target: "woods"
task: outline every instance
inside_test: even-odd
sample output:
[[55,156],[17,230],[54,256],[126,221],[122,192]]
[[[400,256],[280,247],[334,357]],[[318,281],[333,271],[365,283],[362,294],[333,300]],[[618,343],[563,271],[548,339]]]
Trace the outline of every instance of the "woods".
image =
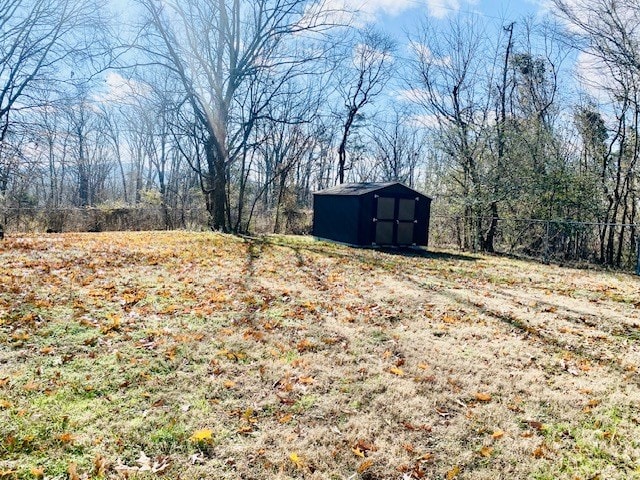
[[427,16],[403,33],[382,31],[329,1],[290,0],[134,1],[123,19],[104,2],[51,0],[2,0],[0,24],[0,215],[6,231],[124,228],[208,228],[228,232],[308,232],[311,192],[345,182],[399,180],[433,197],[441,241],[469,250],[502,251],[627,267],[636,263],[640,94],[640,7],[630,0],[554,1],[547,17],[495,20],[464,12],[442,20]]

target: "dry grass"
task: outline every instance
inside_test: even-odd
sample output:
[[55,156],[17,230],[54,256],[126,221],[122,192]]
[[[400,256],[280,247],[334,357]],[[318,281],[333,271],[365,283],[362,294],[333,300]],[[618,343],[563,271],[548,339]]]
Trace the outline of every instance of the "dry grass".
[[10,237],[0,244],[0,478],[143,478],[288,479],[640,479],[640,349],[640,280],[625,274],[567,269],[494,257],[434,253],[417,256],[354,249],[292,237],[247,240],[212,234],[178,232],[86,234]]

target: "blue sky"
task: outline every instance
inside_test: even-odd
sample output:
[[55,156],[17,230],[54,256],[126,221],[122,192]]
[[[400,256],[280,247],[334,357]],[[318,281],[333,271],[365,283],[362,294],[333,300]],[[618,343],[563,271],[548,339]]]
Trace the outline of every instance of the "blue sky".
[[460,14],[477,16],[481,22],[491,25],[496,24],[503,20],[507,23],[527,15],[535,15],[540,14],[544,11],[542,0],[511,0],[507,1],[495,0],[330,0],[332,3],[361,11],[361,19],[368,18],[381,26],[391,34],[401,35],[403,30],[411,30],[418,20],[427,16],[434,20],[442,19]]

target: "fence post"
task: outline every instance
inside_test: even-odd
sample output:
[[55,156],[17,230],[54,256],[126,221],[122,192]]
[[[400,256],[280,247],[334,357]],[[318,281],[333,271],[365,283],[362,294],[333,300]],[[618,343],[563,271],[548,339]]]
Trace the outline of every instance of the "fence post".
[[550,222],[548,219],[546,222],[545,234],[544,249],[544,263],[547,264],[549,263],[549,254],[550,226]]
[[636,271],[636,275],[640,276],[640,237],[639,235],[637,239],[636,252],[637,258]]

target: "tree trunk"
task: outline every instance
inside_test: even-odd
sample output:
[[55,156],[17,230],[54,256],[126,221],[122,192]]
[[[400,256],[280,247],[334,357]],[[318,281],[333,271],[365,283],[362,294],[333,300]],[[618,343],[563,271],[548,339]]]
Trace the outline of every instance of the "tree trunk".
[[484,240],[483,250],[490,253],[494,253],[495,251],[494,241],[498,226],[498,208],[497,201],[493,201],[490,207],[491,211],[491,215],[490,226],[487,232],[486,236]]
[[226,181],[226,171],[224,158],[221,158],[220,152],[216,148],[213,140],[209,140],[205,146],[207,163],[209,170],[209,187],[206,193],[208,197],[207,207],[210,217],[210,225],[213,230],[227,232],[228,230],[226,211],[227,202],[226,193],[227,182]]

